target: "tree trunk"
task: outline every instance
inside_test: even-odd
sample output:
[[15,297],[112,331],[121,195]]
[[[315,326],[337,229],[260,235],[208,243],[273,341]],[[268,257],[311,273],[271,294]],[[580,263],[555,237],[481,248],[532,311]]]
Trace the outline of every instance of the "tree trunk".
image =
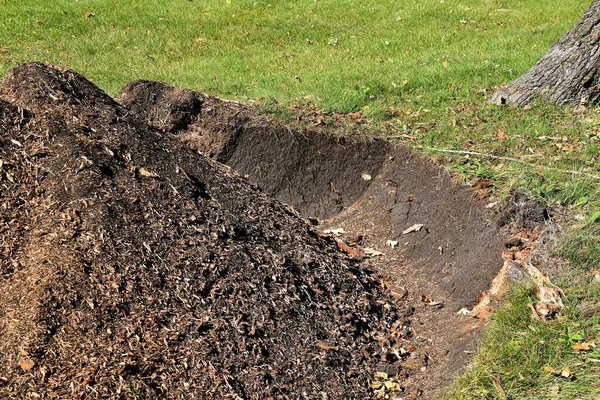
[[537,97],[563,105],[597,102],[600,98],[600,0],[593,0],[582,18],[571,31],[566,34],[556,43],[549,50],[539,62],[526,73],[514,81],[502,87],[492,95],[492,102],[499,104],[507,104],[519,106],[530,104]]

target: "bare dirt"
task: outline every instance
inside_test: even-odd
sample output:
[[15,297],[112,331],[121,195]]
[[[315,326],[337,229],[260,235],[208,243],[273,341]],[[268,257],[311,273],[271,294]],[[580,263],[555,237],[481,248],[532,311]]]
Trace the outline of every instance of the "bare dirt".
[[[284,126],[256,113],[251,107],[221,100],[155,82],[137,81],[125,87],[117,100],[137,115],[150,116],[147,123],[164,132],[175,134],[192,147],[239,172],[276,199],[292,206],[321,232],[333,229],[344,229],[337,239],[340,247],[383,275],[397,297],[406,302],[404,314],[412,319],[409,355],[396,363],[396,367],[409,373],[402,397],[438,398],[442,389],[467,362],[485,321],[457,314],[458,310],[474,306],[488,289],[503,265],[502,252],[505,239],[498,226],[517,215],[519,210],[536,208],[508,207],[499,223],[483,202],[475,199],[472,191],[459,184],[445,169],[407,149],[382,140],[353,140],[332,134],[322,128],[302,126]],[[191,97],[203,103],[193,110],[187,103]],[[423,225],[418,231],[406,232],[416,225]]]
[[[120,105],[76,72],[34,63],[20,66],[8,72],[0,88],[0,398],[34,398],[301,399],[365,399],[381,394],[393,396],[419,395],[408,379],[414,370],[407,367],[416,337],[406,299],[396,296],[360,261],[341,251],[333,238],[323,237],[290,208],[272,199],[232,170],[199,154],[172,133],[192,129],[212,100],[186,91],[172,92],[173,98],[149,91],[151,101],[177,103],[145,113],[138,107]],[[316,199],[321,192],[308,190],[302,210],[306,215],[333,217],[353,201],[369,192],[372,185],[359,180],[337,189],[342,190],[341,209],[336,196],[320,205]],[[375,177],[387,158],[376,155],[362,166]],[[427,222],[411,211],[405,223]],[[275,193],[276,185],[266,186],[267,193]],[[424,202],[415,191],[415,205]],[[365,152],[377,145],[364,144]],[[232,157],[238,147],[230,146]],[[331,187],[328,181],[319,190]]]
[[[0,398],[148,398],[299,399],[436,398],[467,361],[485,320],[457,313],[476,304],[501,270],[504,237],[492,212],[439,165],[406,149],[381,140],[352,140],[316,127],[278,124],[250,107],[155,82],[137,81],[125,87],[116,101],[74,71],[33,63],[10,70],[0,87]],[[500,221],[548,217],[545,211],[517,192],[501,216]]]

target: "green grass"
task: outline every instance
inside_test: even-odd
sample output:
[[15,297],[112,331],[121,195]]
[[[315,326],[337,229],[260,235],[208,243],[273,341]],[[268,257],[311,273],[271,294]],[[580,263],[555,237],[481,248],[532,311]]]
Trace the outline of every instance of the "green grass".
[[[280,117],[298,112],[333,119],[348,112],[361,112],[363,125],[342,124],[342,129],[383,137],[423,150],[463,175],[468,183],[490,180],[502,196],[514,187],[525,189],[549,203],[564,206],[570,211],[572,225],[555,251],[571,261],[574,269],[559,282],[567,296],[567,309],[556,321],[544,323],[532,320],[527,304],[533,301],[528,289],[517,289],[511,294],[507,306],[494,317],[474,364],[454,385],[456,399],[502,399],[503,393],[509,399],[592,399],[600,395],[598,387],[599,364],[588,360],[600,358],[600,317],[584,318],[574,310],[577,303],[600,297],[600,285],[591,283],[587,271],[600,266],[600,179],[571,172],[600,175],[600,109],[593,108],[582,114],[541,103],[526,109],[502,108],[486,103],[492,89],[521,75],[582,15],[590,1],[488,0],[177,0],[166,2],[127,0],[0,0],[0,75],[21,61],[44,61],[76,69],[114,96],[125,83],[137,79],[158,80],[224,97],[252,102]],[[591,335],[599,347],[585,355],[573,351],[569,345]],[[544,370],[544,366],[560,370],[568,366],[575,374],[575,380],[566,380]],[[440,149],[477,152],[488,156],[443,153]]]
[[[324,110],[353,111],[370,104],[386,107],[410,101],[430,105],[445,104],[454,97],[470,97],[474,92],[512,79],[530,67],[581,15],[586,5],[584,0],[569,2],[450,0],[369,0],[365,1],[343,0],[234,0],[153,2],[129,0],[48,1],[22,0],[2,0],[0,4],[0,73],[19,62],[30,60],[41,60],[77,69],[113,95],[128,81],[141,78],[167,81],[173,84],[240,99],[265,99],[289,105],[307,97]],[[86,11],[94,13],[95,17],[85,18]]]
[[[568,309],[556,320],[547,322],[535,321],[527,304],[535,304],[536,300],[530,288],[520,287],[513,290],[508,299],[510,304],[495,315],[494,319],[487,329],[485,338],[474,363],[459,379],[454,388],[453,399],[511,399],[515,400],[550,399],[596,399],[600,394],[600,345],[589,352],[580,352],[572,349],[571,346],[600,336],[600,315],[589,318],[581,317],[574,308],[580,299],[600,297],[600,284],[590,285],[584,282],[585,291],[572,285],[567,286],[565,303]],[[570,379],[564,378],[559,373],[568,368],[573,375]],[[557,372],[550,372],[546,369],[552,369]]]

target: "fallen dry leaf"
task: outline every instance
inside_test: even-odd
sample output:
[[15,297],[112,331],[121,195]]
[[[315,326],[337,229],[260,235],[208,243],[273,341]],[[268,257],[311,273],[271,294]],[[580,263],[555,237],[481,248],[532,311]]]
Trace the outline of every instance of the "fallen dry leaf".
[[574,344],[570,347],[574,350],[577,351],[588,351],[592,350],[592,346],[591,344],[586,342],[582,342],[582,343]]
[[26,372],[31,370],[35,365],[35,362],[31,360],[28,359],[26,360],[21,361],[20,366],[22,370]]
[[497,135],[499,139],[504,140],[508,139],[508,135],[506,133],[503,128],[500,128]]
[[534,284],[533,286],[534,292],[539,301],[535,306],[536,313],[541,317],[546,318],[550,318],[554,316],[564,308],[564,306],[560,294],[556,288],[544,286],[540,284]]
[[501,387],[501,382],[499,377],[494,376],[493,379],[494,387],[495,387],[498,394],[500,395],[501,399],[506,400],[507,398],[506,394],[502,386]]
[[564,378],[569,380],[574,378],[574,374],[571,371],[569,367],[564,368],[562,371],[557,370],[554,368],[550,366],[545,366],[544,369],[545,372],[560,376]]
[[329,343],[320,341],[321,342],[317,342],[316,345],[319,349],[323,350],[327,350],[331,349],[332,346]]
[[574,376],[570,370],[570,368],[568,367],[564,369],[563,369],[560,374],[563,378],[570,379],[572,379]]
[[395,248],[396,245],[397,247],[398,241],[391,240],[387,240],[386,243],[386,245],[388,245],[393,248]]
[[401,387],[398,382],[391,380],[387,380],[389,381],[385,381],[384,384],[386,388],[387,389],[392,392],[398,392],[402,390]]
[[374,374],[375,377],[384,379],[388,379],[388,374],[385,372],[380,371],[376,371]]
[[434,307],[438,308],[442,308],[443,307],[443,303],[442,302],[432,301],[425,304],[428,306]]
[[420,231],[424,226],[423,224],[416,224],[408,228],[403,231],[403,234],[409,234],[411,233]]
[[360,258],[362,257],[362,252],[358,249],[353,248],[349,246],[341,240],[336,240],[338,247],[344,252],[353,256],[353,257]]
[[364,254],[371,256],[381,256],[385,254],[372,248],[363,248]]
[[332,234],[336,236],[338,236],[343,233],[345,233],[345,230],[342,228],[337,228],[335,229],[327,229],[322,232],[325,234]]
[[155,173],[150,171],[143,167],[140,167],[138,170],[139,175],[143,177],[159,178],[159,175]]

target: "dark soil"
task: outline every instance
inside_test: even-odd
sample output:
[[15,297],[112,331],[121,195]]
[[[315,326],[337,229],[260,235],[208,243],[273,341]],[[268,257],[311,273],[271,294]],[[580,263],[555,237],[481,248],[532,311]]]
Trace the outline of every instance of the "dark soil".
[[[475,203],[469,191],[457,184],[443,168],[403,147],[395,146],[383,140],[354,141],[316,130],[278,126],[264,117],[258,117],[252,109],[242,105],[204,96],[204,100],[194,121],[185,123],[186,129],[167,131],[176,132],[194,148],[248,177],[265,191],[282,202],[292,205],[306,218],[326,219],[339,216],[342,211],[347,220],[360,202],[360,212],[376,213],[385,210],[392,230],[386,239],[399,241],[398,247],[414,268],[418,268],[452,298],[457,310],[472,304],[497,274],[502,264],[502,241],[494,224],[492,216]],[[124,88],[117,100],[141,115],[167,114],[169,109],[180,108],[181,90],[157,82],[135,81]],[[421,231],[405,236],[402,232],[415,224],[423,224]],[[159,128],[165,128],[162,124],[149,121]],[[193,97],[188,90],[184,98]],[[177,99],[174,105],[170,99]]]
[[[247,181],[189,148],[170,132],[188,128],[197,131],[197,117],[211,112],[211,99],[185,91],[156,93],[144,99],[144,104],[168,100],[169,106],[154,107],[153,112],[123,107],[75,72],[38,64],[26,64],[9,71],[0,88],[0,389],[1,398],[83,398],[364,399],[374,396],[370,383],[375,372],[386,370],[389,382],[403,384],[412,370],[402,366],[412,354],[405,344],[413,340],[405,306],[385,294],[380,280],[351,257],[339,251],[334,241],[316,234],[293,210],[271,199]],[[357,178],[345,183],[316,182],[328,169],[324,167],[305,174],[313,178],[291,182],[290,203],[304,197],[303,213],[329,217],[373,186]],[[277,175],[268,186],[270,171],[288,158],[318,160],[332,158],[331,154],[314,154],[315,148],[293,157],[297,144],[284,147],[277,141],[256,142],[256,164],[248,164],[248,171],[272,193],[286,179]],[[422,234],[437,231],[431,220],[424,220],[427,200],[444,207],[446,200],[405,192],[391,196],[389,206],[408,201],[415,204],[403,217],[403,225],[418,222],[432,224]],[[369,156],[348,155],[333,141],[329,146],[346,159],[344,169],[356,161],[359,169],[376,176],[389,158],[373,143],[359,145]],[[244,160],[241,148],[222,140],[231,160]],[[320,191],[339,191],[320,203],[321,192],[300,187],[315,183]],[[265,157],[269,145],[279,156],[270,167]],[[246,123],[228,119],[224,132]],[[483,259],[481,276],[492,276]],[[262,179],[255,171],[258,164],[266,171]],[[447,227],[458,227],[449,214]],[[442,194],[448,180],[440,178]],[[453,288],[451,277],[443,287]],[[281,165],[289,172],[294,163]]]
[[[194,119],[187,113],[184,122],[165,125],[152,119],[148,121],[158,129],[177,134],[186,142],[206,155],[231,167],[257,184],[267,193],[298,210],[303,217],[320,220],[320,228],[345,228],[345,243],[356,242],[385,254],[364,261],[383,275],[402,292],[414,311],[412,318],[416,334],[412,341],[416,351],[401,366],[413,373],[410,382],[428,398],[437,398],[440,390],[466,362],[478,335],[480,323],[469,317],[456,315],[459,309],[474,305],[501,269],[504,238],[499,232],[494,216],[473,198],[472,192],[458,184],[446,170],[409,150],[382,140],[352,140],[334,135],[319,128],[302,126],[282,126],[257,113],[250,107],[209,97],[155,82],[137,81],[125,87],[117,100],[139,115],[166,115],[172,109],[183,109],[186,97],[201,96],[203,102]],[[423,224],[422,230],[406,234],[402,232],[417,224]],[[392,248],[387,241],[397,242]]]

